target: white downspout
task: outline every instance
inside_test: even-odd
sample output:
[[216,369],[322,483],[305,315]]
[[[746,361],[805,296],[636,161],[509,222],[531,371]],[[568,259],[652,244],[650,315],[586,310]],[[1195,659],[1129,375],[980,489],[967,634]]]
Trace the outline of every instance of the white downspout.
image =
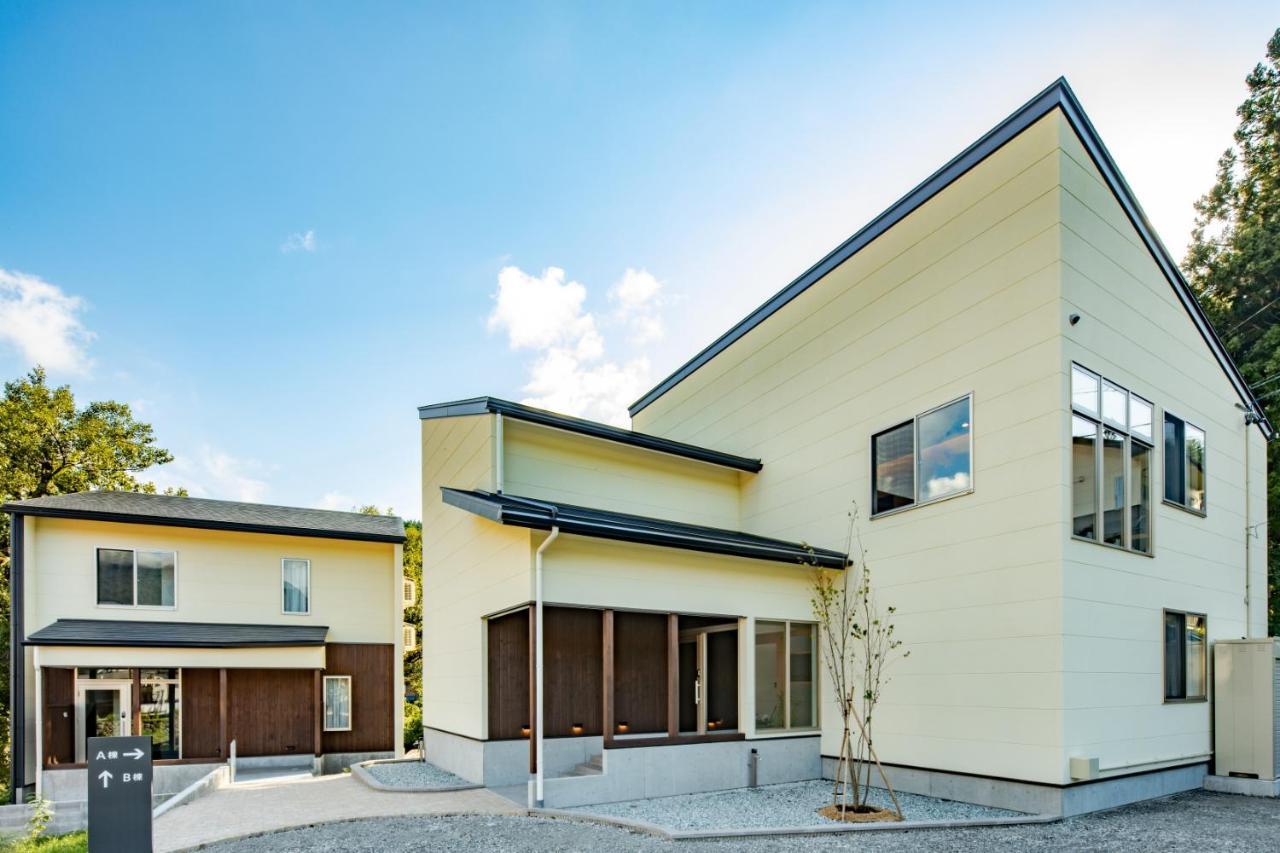
[[503,431],[504,425],[502,412],[497,412],[496,417],[495,440],[496,449],[495,464],[495,492],[501,495],[504,491],[504,446]]
[[[42,796],[43,788],[44,745],[43,740],[43,723],[44,687],[40,659],[40,647],[36,645],[33,649],[33,673],[35,684],[35,727],[36,742],[35,795],[38,800]],[[18,708],[14,713],[25,713],[25,708]]]
[[1250,441],[1250,427],[1253,422],[1253,413],[1251,409],[1245,415],[1244,438],[1244,486],[1245,504],[1244,508],[1245,584],[1244,602],[1245,616],[1244,639],[1251,639],[1253,635],[1251,620],[1251,542],[1254,532],[1250,524],[1250,505],[1251,501],[1249,449]]
[[536,698],[535,739],[535,804],[538,809],[544,806],[544,674],[543,593],[543,553],[559,535],[559,526],[555,525],[553,515],[553,523],[549,536],[540,544],[535,554],[535,691]]

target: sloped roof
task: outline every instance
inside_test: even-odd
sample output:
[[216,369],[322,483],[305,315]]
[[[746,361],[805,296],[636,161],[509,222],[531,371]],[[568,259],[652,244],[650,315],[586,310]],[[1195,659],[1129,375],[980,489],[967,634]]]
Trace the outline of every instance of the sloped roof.
[[420,419],[428,419],[491,413],[501,414],[506,417],[602,439],[753,473],[762,470],[761,460],[722,452],[581,418],[561,414],[497,398],[485,396],[418,407]]
[[193,648],[230,648],[308,646],[324,645],[328,626],[173,622],[130,620],[61,619],[29,635],[26,645],[61,646],[174,647]]
[[1275,437],[1274,428],[1213,329],[1177,265],[1155,231],[1064,77],[1058,79],[879,215],[632,404],[628,411],[633,417],[844,262],[1052,110],[1059,109],[1075,131],[1105,181],[1242,400],[1258,416],[1257,424],[1268,439]]
[[444,502],[502,524],[547,530],[556,525],[564,532],[599,538],[640,543],[696,551],[803,565],[842,569],[848,565],[847,555],[837,551],[730,530],[682,523],[668,520],[558,503],[505,494],[441,487]]
[[314,509],[119,491],[87,491],[5,503],[0,510],[30,515],[214,529],[371,541],[404,542],[403,522],[399,517]]

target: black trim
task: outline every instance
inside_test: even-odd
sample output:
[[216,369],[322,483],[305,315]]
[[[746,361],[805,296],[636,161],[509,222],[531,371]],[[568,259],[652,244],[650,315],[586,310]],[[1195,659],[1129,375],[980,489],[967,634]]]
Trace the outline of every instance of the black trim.
[[841,552],[723,529],[688,524],[591,508],[545,502],[512,495],[441,487],[442,498],[445,503],[473,513],[500,524],[546,530],[557,525],[563,532],[607,539],[764,560],[837,569],[848,566],[848,556]]
[[1259,403],[1220,341],[1176,264],[1158,237],[1065,78],[1060,78],[934,173],[784,288],[628,407],[630,415],[634,416],[814,284],[1053,109],[1060,108],[1146,246],[1243,401],[1259,416],[1257,423],[1266,438],[1274,438],[1275,431]]
[[483,414],[498,414],[518,420],[564,430],[593,437],[743,471],[754,473],[763,469],[761,460],[717,451],[644,433],[628,430],[589,420],[560,414],[492,397],[477,397],[466,400],[419,406],[419,417],[424,420],[438,418]]
[[183,648],[230,649],[239,648],[320,647],[326,644],[327,626],[230,623],[169,622],[145,620],[61,619],[31,634],[23,643],[28,646]]
[[10,513],[10,545],[9,580],[11,604],[10,623],[10,707],[11,717],[10,744],[11,768],[10,789],[12,802],[19,803],[18,792],[25,784],[25,711],[24,558],[25,534],[23,517],[16,513]]
[[401,536],[310,528],[305,528],[170,517],[161,516],[15,504],[4,504],[0,509],[11,511],[15,514],[119,523],[140,524],[226,531],[374,542],[403,543],[406,537]]

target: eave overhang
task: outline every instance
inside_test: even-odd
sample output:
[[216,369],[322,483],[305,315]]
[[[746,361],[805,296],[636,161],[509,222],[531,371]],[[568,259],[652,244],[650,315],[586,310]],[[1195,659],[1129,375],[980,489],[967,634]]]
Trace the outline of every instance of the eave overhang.
[[210,648],[214,649],[324,646],[327,634],[328,626],[225,623],[174,622],[139,620],[60,619],[28,636],[23,643],[34,646],[81,646],[171,648]]

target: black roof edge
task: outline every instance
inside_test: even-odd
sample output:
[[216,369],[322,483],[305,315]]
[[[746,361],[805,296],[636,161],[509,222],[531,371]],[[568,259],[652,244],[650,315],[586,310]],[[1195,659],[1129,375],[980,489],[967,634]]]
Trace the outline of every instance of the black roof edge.
[[395,543],[404,543],[407,539],[402,534],[398,536],[311,528],[302,528],[194,519],[183,519],[163,516],[27,506],[9,503],[0,505],[0,510],[14,514],[47,517],[203,529],[359,541]]
[[713,450],[677,441],[542,409],[493,397],[484,396],[469,399],[422,406],[418,409],[420,419],[428,419],[493,413],[519,420],[720,466],[753,473],[760,471],[763,466],[761,460]]
[[628,411],[633,417],[819,280],[932,198],[1029,126],[1056,108],[1061,109],[1151,254],[1244,403],[1251,408],[1266,439],[1273,439],[1276,431],[1212,327],[1178,267],[1157,235],[1065,78],[1060,77],[944,165],[782,289],[629,406]]
[[[556,525],[564,532],[622,541],[732,556],[843,570],[849,564],[847,555],[830,549],[814,548],[739,532],[606,511],[553,505],[509,495],[440,487],[444,502],[501,524],[546,530]],[[582,511],[598,513],[609,518],[583,518]],[[504,506],[503,502],[521,503],[519,507]]]

